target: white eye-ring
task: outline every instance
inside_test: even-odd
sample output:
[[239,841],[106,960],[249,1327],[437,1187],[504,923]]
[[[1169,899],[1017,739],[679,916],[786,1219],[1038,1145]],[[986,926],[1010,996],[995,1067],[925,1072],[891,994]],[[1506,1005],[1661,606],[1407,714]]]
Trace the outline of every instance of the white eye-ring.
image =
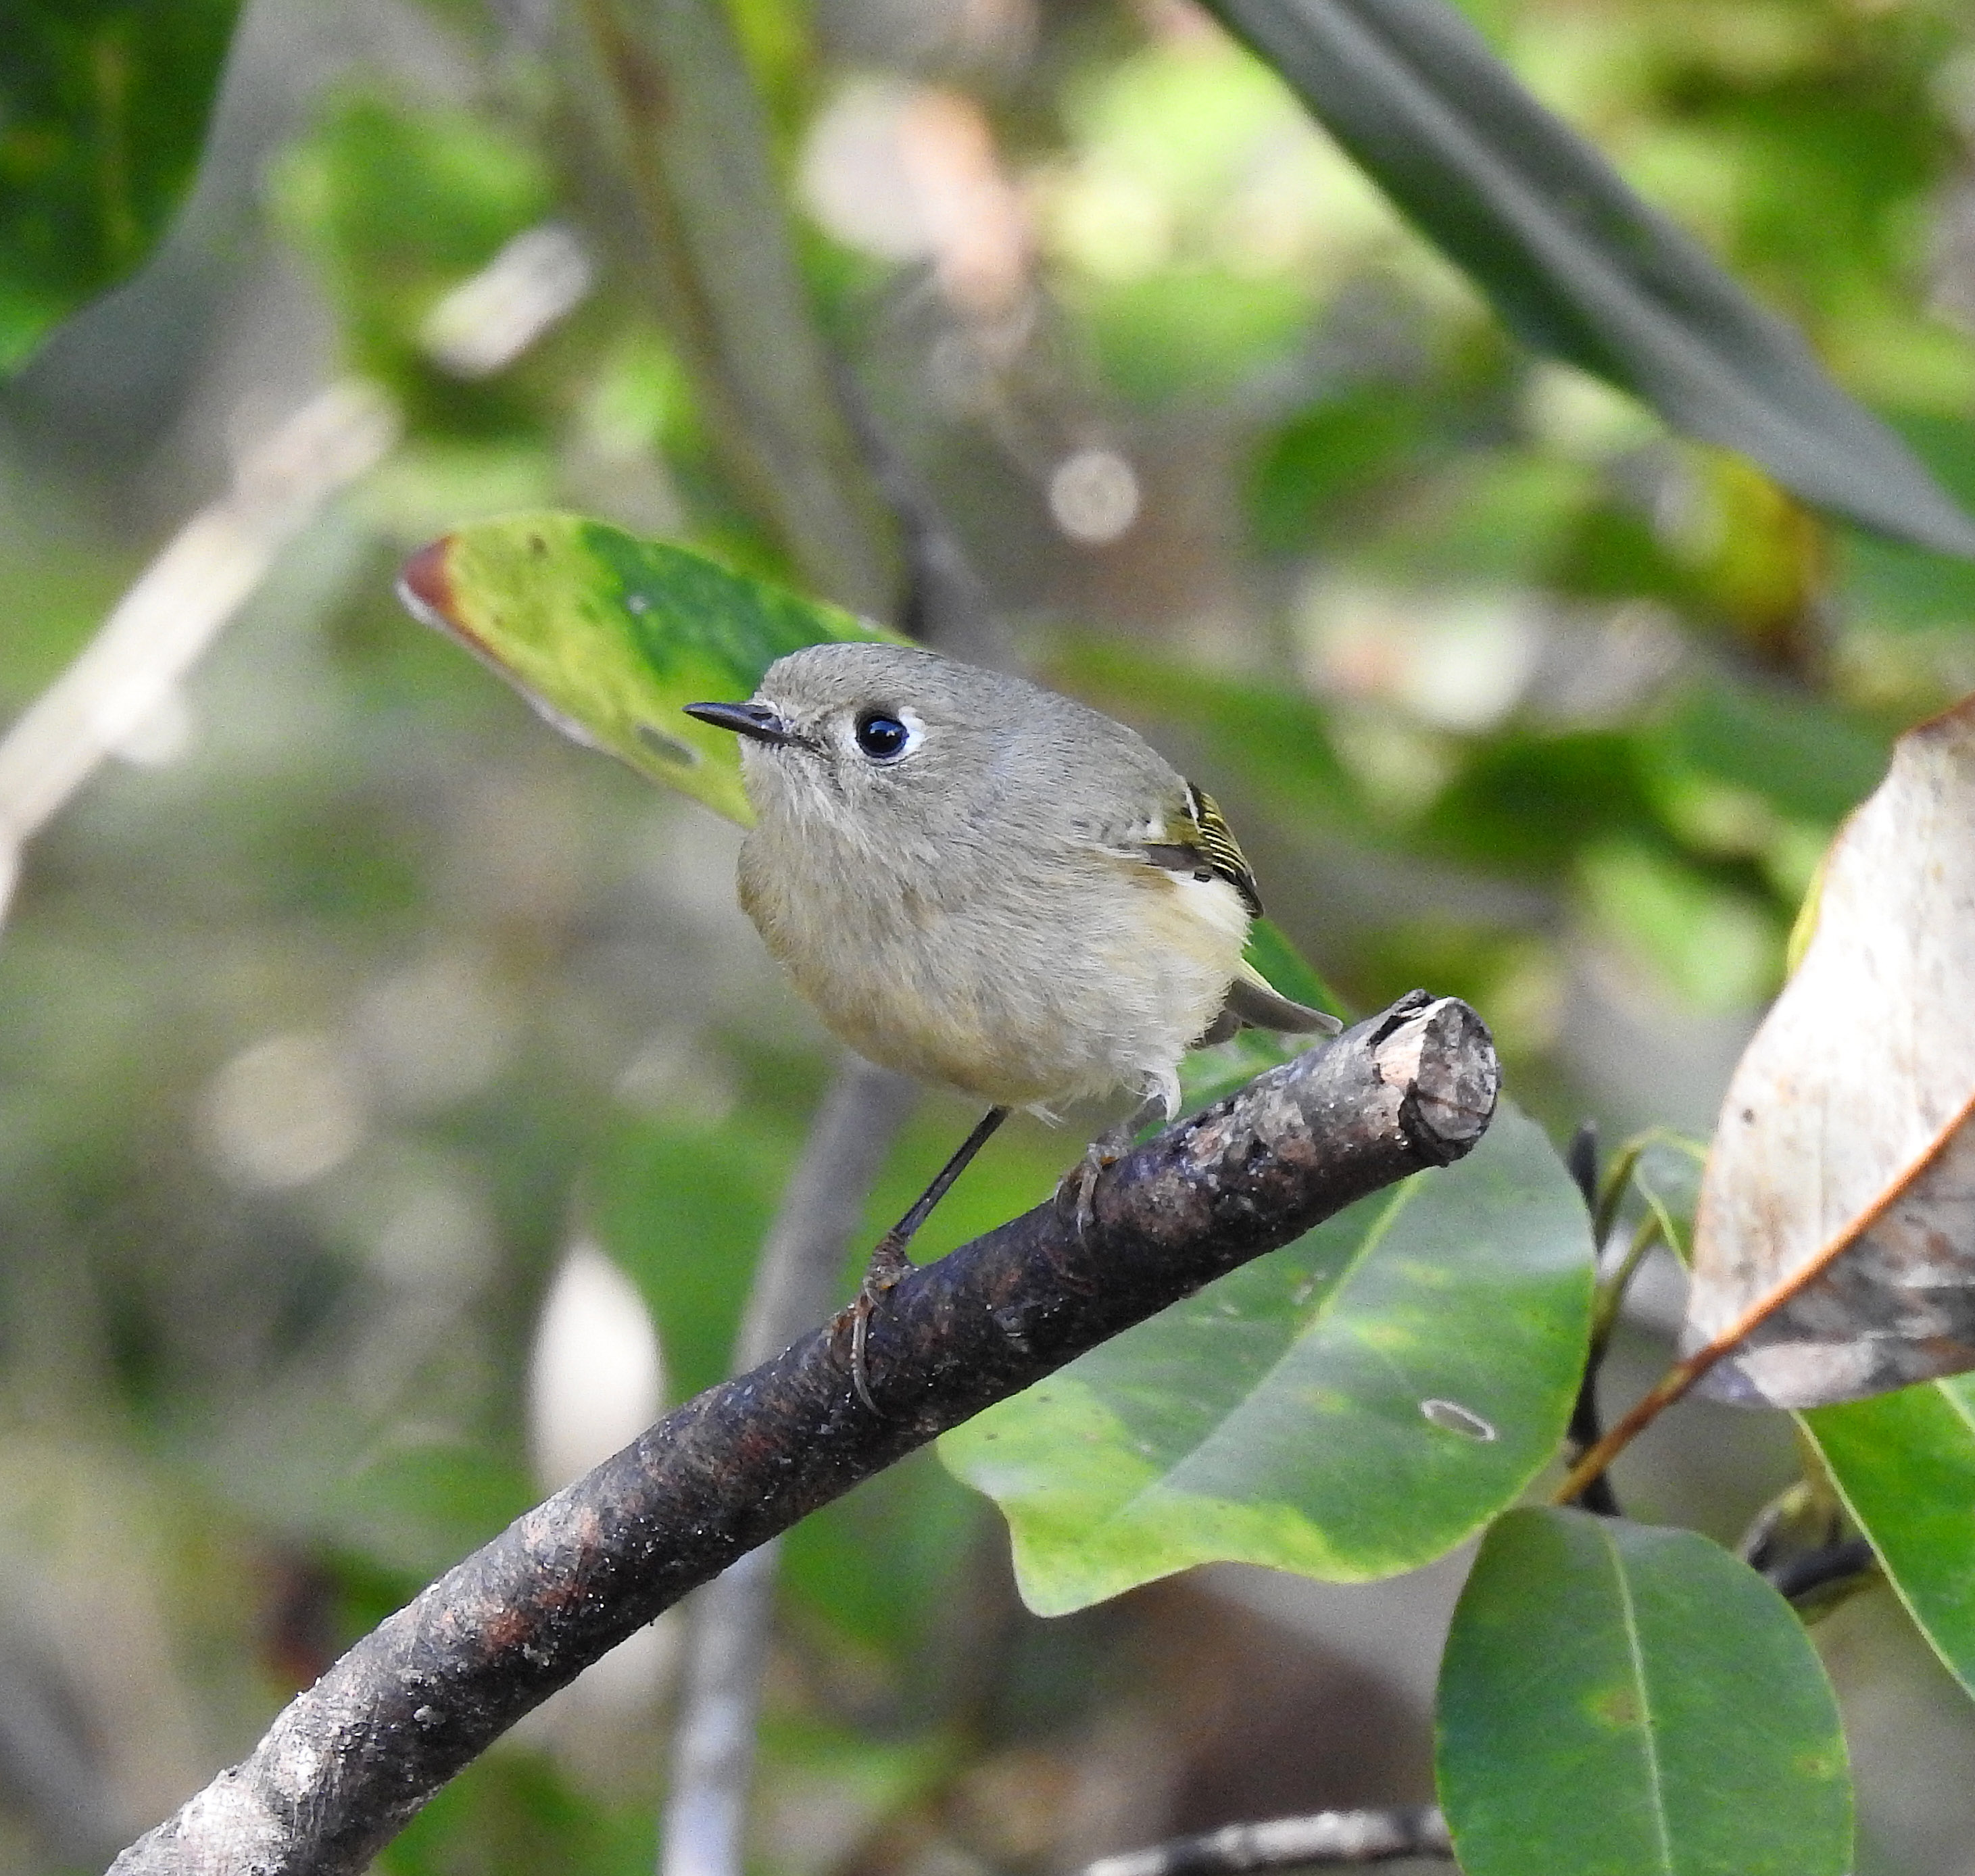
[[860,711],[855,720],[852,736],[857,748],[869,761],[882,766],[894,764],[913,753],[924,741],[924,725],[911,711],[871,708]]

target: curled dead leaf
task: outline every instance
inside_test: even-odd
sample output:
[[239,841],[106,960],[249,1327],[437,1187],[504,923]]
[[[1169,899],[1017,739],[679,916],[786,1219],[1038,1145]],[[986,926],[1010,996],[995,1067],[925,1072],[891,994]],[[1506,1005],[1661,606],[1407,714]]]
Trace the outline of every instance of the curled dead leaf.
[[1842,829],[1826,861],[1814,922],[1800,964],[1742,1058],[1724,1102],[1701,1194],[1683,1355],[1732,1347],[1700,1385],[1717,1398],[1791,1408],[1848,1401],[1975,1367],[1975,697],[1903,736],[1885,782]]

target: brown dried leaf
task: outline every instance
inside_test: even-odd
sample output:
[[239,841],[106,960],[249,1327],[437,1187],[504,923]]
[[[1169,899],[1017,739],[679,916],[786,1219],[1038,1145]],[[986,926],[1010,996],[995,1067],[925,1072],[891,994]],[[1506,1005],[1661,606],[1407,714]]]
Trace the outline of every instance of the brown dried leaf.
[[1975,697],[1902,737],[1886,780],[1841,830],[1828,858],[1814,932],[1800,964],[1737,1066],[1718,1122],[1701,1195],[1684,1353],[1727,1342],[1737,1346],[1701,1383],[1705,1392],[1749,1404],[1796,1408],[1852,1400],[1975,1367]]

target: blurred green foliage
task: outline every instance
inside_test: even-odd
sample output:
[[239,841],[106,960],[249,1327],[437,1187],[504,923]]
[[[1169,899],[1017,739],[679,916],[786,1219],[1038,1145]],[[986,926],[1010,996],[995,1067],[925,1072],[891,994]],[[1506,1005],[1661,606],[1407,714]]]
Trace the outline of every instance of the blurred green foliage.
[[8,8],[6,59],[0,69],[0,374],[18,367],[55,323],[136,271],[160,237],[192,186],[238,8],[237,0],[192,0],[166,8],[131,0],[18,0]]
[[285,233],[311,255],[338,314],[341,339],[352,366],[392,385],[419,429],[491,435],[525,428],[528,413],[505,383],[469,386],[439,370],[420,341],[421,329],[442,295],[491,261],[505,243],[541,219],[554,205],[553,175],[541,150],[485,113],[408,108],[385,95],[353,90],[330,103],[311,133],[286,152],[271,182],[270,209]]
[[[338,1647],[546,1485],[523,1385],[546,1293],[571,1241],[595,1237],[649,1306],[675,1400],[722,1372],[754,1252],[828,1071],[828,1052],[731,906],[732,839],[711,816],[555,738],[483,671],[403,618],[388,589],[405,551],[493,510],[554,504],[788,579],[789,567],[720,473],[560,52],[407,4],[421,64],[375,52],[261,149],[268,247],[205,258],[233,294],[204,363],[78,462],[29,419],[82,407],[77,383],[31,369],[0,415],[0,698],[25,707],[162,538],[222,479],[204,436],[261,424],[301,318],[245,285],[272,252],[310,282],[341,368],[382,383],[406,425],[389,461],[305,534],[188,688],[189,722],[104,770],[31,850],[0,947],[0,1466],[1,1651],[33,1628],[104,1743],[92,1765],[140,1822],[169,1809]],[[1975,585],[1965,565],[1829,524],[1582,375],[1532,360],[1250,57],[1193,13],[1103,8],[928,8],[915,38],[875,5],[752,0],[744,31],[764,67],[813,292],[874,412],[955,525],[1039,671],[1148,732],[1221,800],[1255,861],[1273,918],[1356,1008],[1424,983],[1471,997],[1497,1030],[1520,1102],[1551,1125],[1707,1121],[1723,1060],[1779,979],[1783,936],[1831,829],[1872,784],[1897,730],[1975,685]],[[804,1526],[788,1543],[757,1854],[775,1876],[1050,1867],[1175,1828],[1334,1802],[1425,1798],[1417,1773],[1352,1787],[1316,1747],[1272,1734],[1247,1753],[1282,1781],[1242,1785],[1181,1717],[1208,1700],[1173,1637],[1221,1628],[1218,1592],[1186,1583],[1042,1629],[1014,1602],[999,1526],[929,1460],[903,1468]],[[1944,3],[1493,0],[1469,10],[1520,75],[1774,306],[1964,500],[1975,497],[1975,264],[1966,251],[1971,44]],[[571,1707],[475,1768],[386,1855],[393,1871],[648,1868],[659,1764],[657,1666],[620,1706]],[[497,371],[459,377],[428,346],[432,310],[545,218],[575,228],[598,265],[589,297]],[[999,1137],[928,1228],[933,1253],[1045,1197],[1077,1142],[1024,1122]],[[1638,1489],[1727,1533],[1770,1494],[1790,1456],[1724,1421],[1716,1472],[1644,1452]],[[189,175],[224,24],[161,54],[157,222]],[[1014,209],[1007,251],[955,255],[906,182],[931,174]],[[1064,524],[1056,472],[1099,446],[1128,465],[1136,508],[1102,538]],[[872,1236],[916,1191],[971,1117],[936,1100],[911,1123],[868,1211]],[[1949,1870],[1871,1781],[1870,1714],[1859,1726],[1867,1869]],[[31,1806],[8,1786],[9,1869],[55,1867]],[[107,275],[70,256],[45,278],[70,302]],[[1121,1756],[1152,1772],[1094,1826]],[[1927,1752],[1965,1752],[1966,1723],[1941,1719]],[[0,164],[26,133],[8,92]],[[37,251],[4,228],[0,266]]]

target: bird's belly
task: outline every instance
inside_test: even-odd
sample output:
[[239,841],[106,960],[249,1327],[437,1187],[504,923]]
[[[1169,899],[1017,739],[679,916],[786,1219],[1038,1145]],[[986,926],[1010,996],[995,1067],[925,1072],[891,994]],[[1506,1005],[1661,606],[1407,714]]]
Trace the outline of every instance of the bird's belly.
[[830,916],[817,915],[822,895],[748,881],[744,872],[744,902],[769,945],[833,1033],[869,1060],[1003,1106],[1048,1107],[1168,1080],[1180,1057],[1218,1015],[1239,958],[1246,918],[1210,916],[1155,876],[1142,889],[1135,880],[1079,905],[1073,931],[1043,912],[1047,899],[998,895],[992,905],[933,904],[912,893],[830,894]]

